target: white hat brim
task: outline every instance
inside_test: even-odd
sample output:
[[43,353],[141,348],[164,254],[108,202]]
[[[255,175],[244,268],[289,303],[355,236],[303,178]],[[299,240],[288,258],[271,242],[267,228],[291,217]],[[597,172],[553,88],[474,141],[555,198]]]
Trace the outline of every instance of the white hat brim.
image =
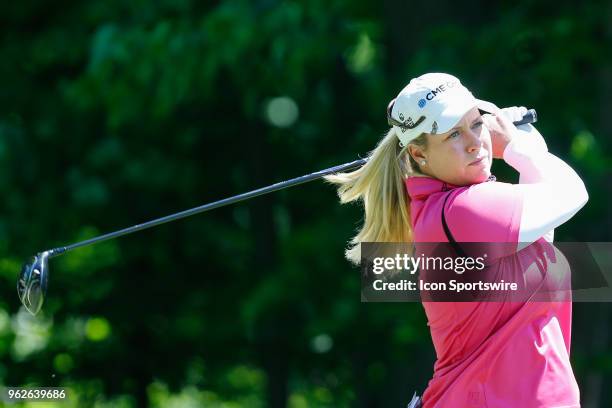
[[[440,114],[436,120],[437,124],[436,134],[445,133],[449,131],[460,122],[460,121],[466,113],[476,106],[476,99],[470,95],[467,95],[463,97],[457,97],[450,103],[448,103],[444,110]],[[433,131],[429,133],[434,133]]]
[[490,102],[470,97],[464,97],[466,98],[461,98],[448,105],[446,109],[443,110],[436,121],[437,123],[437,129],[436,134],[445,133],[449,131],[458,124],[465,114],[475,107],[482,111],[489,113],[496,113],[500,110],[496,105]]

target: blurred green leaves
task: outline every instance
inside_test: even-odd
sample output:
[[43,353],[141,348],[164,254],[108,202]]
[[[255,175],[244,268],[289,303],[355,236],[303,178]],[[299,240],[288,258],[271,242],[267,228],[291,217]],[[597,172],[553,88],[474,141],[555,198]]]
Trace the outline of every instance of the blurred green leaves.
[[592,133],[587,130],[583,130],[574,136],[570,148],[570,153],[572,157],[579,162],[586,168],[590,170],[596,174],[604,172],[612,167],[612,156],[606,156],[605,152],[597,141]]
[[[538,127],[554,153],[573,162],[589,186],[590,202],[579,220],[557,230],[557,237],[610,239],[610,232],[601,228],[610,222],[609,200],[610,144],[611,40],[603,3],[575,5],[546,2],[502,6],[420,3],[406,6],[405,2],[230,0],[206,3],[189,1],[134,2],[95,1],[58,5],[30,2],[9,4],[0,18],[3,23],[0,113],[0,283],[0,384],[68,386],[76,396],[70,406],[116,407],[259,406],[402,406],[408,397],[402,390],[425,387],[435,358],[422,308],[417,304],[360,304],[358,271],[342,258],[345,245],[361,222],[360,206],[339,206],[333,187],[312,183],[123,238],[76,250],[51,261],[49,299],[41,316],[33,320],[19,307],[14,283],[24,260],[37,251],[82,240],[184,209],[351,160],[372,149],[387,127],[383,110],[411,78],[429,70],[455,73],[475,94],[503,106],[523,105],[538,109]],[[598,368],[588,358],[581,369],[605,370],[606,357]],[[572,349],[589,350],[588,343],[577,341]]]
[[89,340],[96,342],[102,341],[106,339],[111,333],[111,327],[108,321],[103,318],[98,317],[96,318],[89,318],[85,326],[85,330],[86,336]]

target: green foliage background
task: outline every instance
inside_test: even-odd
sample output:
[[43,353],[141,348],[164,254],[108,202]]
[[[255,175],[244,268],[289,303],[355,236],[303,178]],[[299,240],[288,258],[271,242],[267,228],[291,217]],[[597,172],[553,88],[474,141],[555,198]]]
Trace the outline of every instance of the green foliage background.
[[[425,2],[343,0],[107,1],[84,2],[23,1],[4,4],[0,16],[0,188],[4,196],[0,203],[0,384],[15,386],[66,386],[71,390],[71,402],[47,406],[144,407],[212,407],[404,406],[415,388],[422,391],[430,378],[434,355],[423,310],[420,304],[361,304],[359,272],[343,259],[343,248],[362,220],[359,206],[338,206],[334,188],[319,181],[77,251],[53,260],[48,302],[41,316],[33,319],[20,309],[14,286],[22,263],[36,251],[66,244],[354,159],[373,148],[386,129],[385,108],[412,76],[438,71],[456,74],[476,95],[502,106],[522,105],[538,109],[538,127],[553,152],[568,161],[584,178],[591,196],[588,206],[555,233],[559,241],[609,241],[612,237],[611,185],[612,39],[610,2],[525,1],[500,3],[435,1]],[[610,304],[576,304],[572,358],[584,400],[598,406],[612,406],[604,388],[612,371]],[[500,179],[517,180],[507,166],[497,163],[493,169]]]

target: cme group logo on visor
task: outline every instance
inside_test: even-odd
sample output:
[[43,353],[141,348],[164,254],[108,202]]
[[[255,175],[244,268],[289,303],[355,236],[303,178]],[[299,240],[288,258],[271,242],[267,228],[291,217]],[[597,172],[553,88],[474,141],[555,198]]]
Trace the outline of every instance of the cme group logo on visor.
[[418,102],[418,106],[421,108],[424,108],[428,101],[433,100],[437,95],[442,93],[455,87],[459,82],[457,81],[450,81],[445,83],[444,83],[437,87],[438,88],[433,89],[425,95],[425,98],[421,98]]
[[440,85],[434,89],[433,89],[425,95],[425,98],[421,98],[417,103],[422,110],[427,104],[427,101],[430,101],[440,94],[455,87],[459,82],[457,81],[450,81]]

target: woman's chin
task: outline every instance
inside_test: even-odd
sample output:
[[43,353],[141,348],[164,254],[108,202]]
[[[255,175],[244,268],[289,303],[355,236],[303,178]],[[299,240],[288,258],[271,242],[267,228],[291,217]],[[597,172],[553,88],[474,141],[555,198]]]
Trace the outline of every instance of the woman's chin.
[[472,178],[471,176],[472,184],[474,184],[481,183],[487,181],[491,175],[490,169],[483,169],[476,174],[474,174]]

